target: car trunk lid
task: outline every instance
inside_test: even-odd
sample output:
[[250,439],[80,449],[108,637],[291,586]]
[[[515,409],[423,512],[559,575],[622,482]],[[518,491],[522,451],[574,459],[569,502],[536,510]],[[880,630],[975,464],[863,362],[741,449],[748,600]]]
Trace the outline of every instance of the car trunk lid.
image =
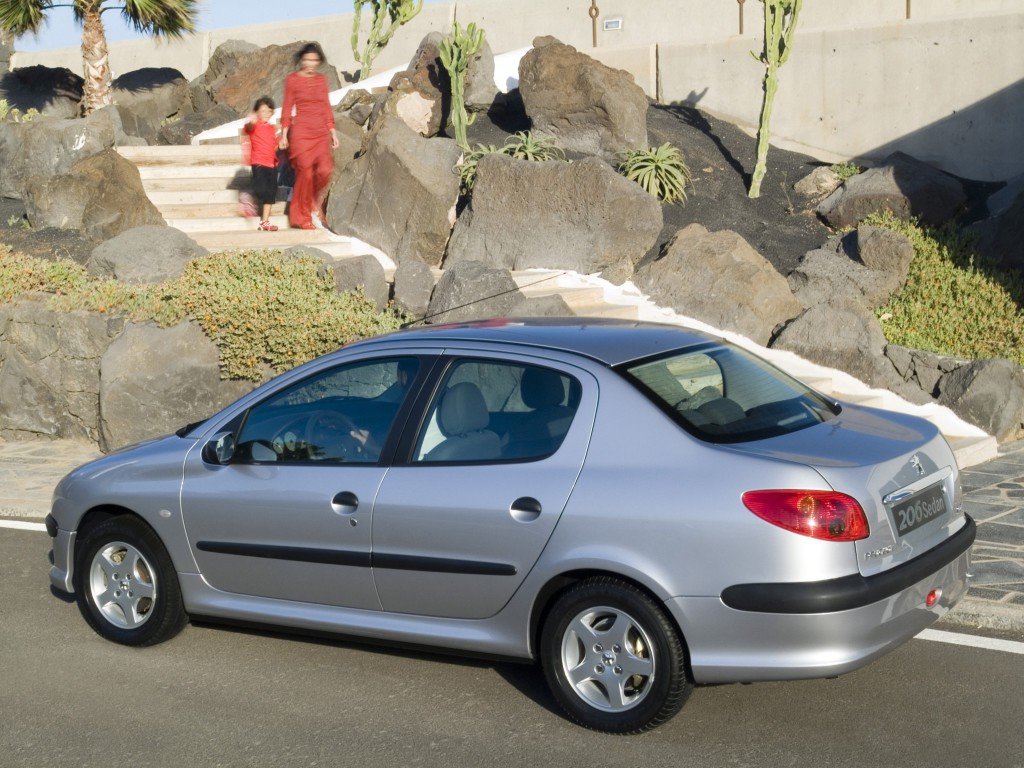
[[963,525],[958,474],[953,454],[937,429],[930,423],[915,417],[844,404],[842,412],[830,421],[772,439],[728,446],[733,450],[804,464],[816,470],[834,490],[854,497],[863,506],[871,531],[867,538],[855,542],[860,574],[867,576],[882,572],[914,558],[945,540]]

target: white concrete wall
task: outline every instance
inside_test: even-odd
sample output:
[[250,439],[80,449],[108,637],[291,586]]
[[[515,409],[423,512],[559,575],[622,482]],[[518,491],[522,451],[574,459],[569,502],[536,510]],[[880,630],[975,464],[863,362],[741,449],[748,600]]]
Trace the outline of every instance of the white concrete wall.
[[[897,148],[959,175],[986,180],[1003,180],[1024,171],[1024,145],[1020,131],[1024,114],[1024,12],[960,20],[952,24],[947,21],[919,21],[843,31],[805,31],[797,35],[791,60],[780,70],[780,85],[772,121],[773,143],[796,148],[826,160],[855,158],[877,161]],[[658,45],[663,101],[693,103],[712,113],[753,128],[757,124],[761,99],[760,66],[746,53],[760,44],[755,36],[711,44]]]
[[[905,20],[906,0],[807,0],[793,57],[783,70],[773,124],[774,143],[800,149],[825,160],[876,159],[898,147],[959,174],[980,179],[1001,179],[1024,172],[1024,147],[1017,128],[1024,120],[1024,0],[912,0],[911,20]],[[756,123],[761,97],[760,69],[747,52],[761,48],[761,7],[757,0],[746,0],[744,35],[738,35],[739,7],[735,0],[599,0],[598,48],[592,47],[588,0],[464,0],[426,5],[418,17],[400,31],[374,64],[377,72],[407,62],[425,33],[448,28],[452,20],[483,25],[493,50],[500,52],[528,46],[536,35],[552,34],[612,66],[628,70],[649,95],[667,101],[685,101],[751,127]],[[139,40],[112,44],[110,59],[115,75],[146,66],[173,66],[191,79],[204,72],[211,52],[226,39],[242,39],[265,46],[309,39],[320,41],[332,63],[344,72],[356,70],[350,47],[351,14],[217,30],[172,43]],[[82,71],[79,48],[15,55],[14,67],[39,63]],[[601,21],[622,18],[621,31],[600,31]]]

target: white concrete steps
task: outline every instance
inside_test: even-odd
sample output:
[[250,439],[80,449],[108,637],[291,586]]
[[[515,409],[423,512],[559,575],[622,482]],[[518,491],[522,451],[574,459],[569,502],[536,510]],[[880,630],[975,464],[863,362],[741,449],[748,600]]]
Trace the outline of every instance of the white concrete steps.
[[251,174],[246,172],[230,176],[173,178],[143,179],[143,186],[147,194],[169,192],[216,191],[231,190],[237,193],[241,191],[250,189],[252,185]]
[[386,257],[364,243],[351,238],[337,236],[326,230],[290,230],[283,201],[273,205],[271,221],[280,228],[277,232],[257,231],[259,220],[240,216],[239,193],[249,187],[252,172],[243,163],[241,147],[236,143],[231,145],[124,147],[118,152],[137,166],[146,193],[168,224],[185,232],[210,252],[262,249],[286,249],[296,245],[307,245],[323,251],[335,259],[371,254],[380,261],[387,274],[393,274],[394,264]]
[[[211,217],[193,217],[171,218],[164,215],[166,223],[170,226],[190,234],[196,233],[213,232],[221,233],[236,232],[256,231],[260,221],[257,217],[248,218],[237,215],[237,209],[233,216]],[[289,220],[282,212],[278,214],[272,214],[270,219],[271,223],[279,227],[282,231],[289,228]]]
[[[166,221],[190,219],[224,220],[236,218],[243,219],[239,214],[238,200],[228,203],[194,204],[165,204],[156,206]],[[272,215],[284,215],[286,208],[286,202],[277,202],[271,209]]]
[[236,249],[244,250],[259,249],[284,249],[297,245],[313,245],[318,248],[328,244],[334,246],[332,255],[355,255],[352,251],[352,240],[348,238],[339,238],[333,242],[324,230],[281,229],[277,232],[263,232],[254,230],[248,231],[205,231],[188,233],[193,240],[211,252],[221,252]]
[[203,204],[220,204],[238,202],[239,190],[222,188],[217,190],[203,190],[151,191],[147,190],[147,195],[157,208],[165,205]]
[[551,277],[560,273],[554,271],[548,275],[528,271],[513,273],[513,277],[523,294],[529,298],[559,295],[577,317],[599,317],[637,320],[638,316],[636,306],[612,304],[605,301],[603,287],[559,287],[557,282]]
[[995,458],[998,454],[998,443],[995,437],[986,435],[979,437],[946,437],[956,457],[958,465],[961,469],[979,464]]
[[188,167],[219,164],[239,164],[242,160],[242,149],[239,143],[233,144],[197,146],[128,146],[116,148],[119,154],[139,166],[171,165]]
[[160,181],[170,184],[175,180],[251,178],[251,167],[236,163],[232,164],[218,164],[186,166],[177,165],[137,166],[144,184]]

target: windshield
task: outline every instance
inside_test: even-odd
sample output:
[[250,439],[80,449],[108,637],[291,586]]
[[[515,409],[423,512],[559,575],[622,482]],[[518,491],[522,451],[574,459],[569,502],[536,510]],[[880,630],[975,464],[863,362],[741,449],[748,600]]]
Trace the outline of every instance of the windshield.
[[635,385],[683,427],[699,438],[713,442],[736,442],[762,439],[803,429],[832,419],[838,412],[838,408],[804,385],[748,352],[728,344],[714,342],[642,362],[625,365],[622,371]]

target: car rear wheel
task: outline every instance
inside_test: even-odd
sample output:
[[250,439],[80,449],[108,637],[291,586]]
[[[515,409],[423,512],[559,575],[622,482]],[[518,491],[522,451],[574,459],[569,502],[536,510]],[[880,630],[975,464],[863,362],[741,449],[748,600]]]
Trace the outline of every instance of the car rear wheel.
[[129,515],[106,520],[86,530],[78,546],[78,556],[75,571],[75,586],[79,608],[84,618],[101,636],[118,643],[136,646],[152,645],[168,639],[178,633],[187,621],[175,571],[166,551],[156,534],[142,521]]
[[552,693],[571,719],[587,728],[614,733],[635,733],[655,727],[668,720],[681,708],[689,689],[684,669],[684,649],[674,626],[656,601],[635,586],[610,577],[600,577],[577,583],[558,598],[549,611],[541,634],[541,661],[545,676]]

